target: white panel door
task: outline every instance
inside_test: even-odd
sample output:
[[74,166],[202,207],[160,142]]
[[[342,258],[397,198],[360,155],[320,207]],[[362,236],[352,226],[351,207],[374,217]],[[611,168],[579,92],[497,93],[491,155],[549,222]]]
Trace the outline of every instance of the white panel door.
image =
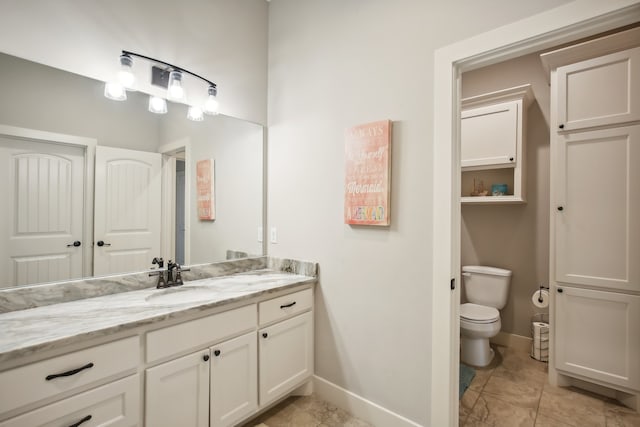
[[640,120],[640,47],[584,61],[557,68],[558,96],[558,123],[561,129],[565,131],[597,126],[608,125]]
[[96,151],[95,186],[94,275],[139,271],[149,268],[152,259],[160,255],[161,203],[161,155],[157,153],[143,152],[117,148],[97,146]]
[[83,256],[82,245],[86,244],[83,238],[85,182],[84,150],[80,147],[51,143],[33,141],[3,136],[0,140],[0,182],[4,183],[5,202],[0,212],[0,287],[28,284],[83,277]]
[[210,373],[209,350],[197,352],[146,370],[145,393],[145,425],[149,427],[205,427],[209,425],[209,377]]
[[640,391],[640,296],[609,292],[582,289],[565,286],[557,289],[555,301],[555,363],[557,369]]
[[299,385],[307,378],[313,374],[313,320],[311,311],[284,321],[280,322],[259,331],[259,385],[260,405],[263,406],[275,400]]
[[211,411],[210,427],[225,427],[232,426],[255,411],[258,406],[257,383],[257,350],[256,331],[225,342],[211,348],[212,358],[210,387]]
[[558,282],[588,285],[630,291],[640,291],[640,125],[557,136],[557,152],[558,174],[555,212],[556,278]]
[[517,141],[518,135],[518,102],[510,102],[466,110],[461,113],[461,164],[463,168],[467,167],[492,165],[496,167],[515,167]]

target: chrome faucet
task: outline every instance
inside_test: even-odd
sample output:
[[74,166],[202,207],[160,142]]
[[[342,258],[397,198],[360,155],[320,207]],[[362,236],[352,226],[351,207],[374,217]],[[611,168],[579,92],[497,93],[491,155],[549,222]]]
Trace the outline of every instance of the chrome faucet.
[[163,258],[154,258],[151,264],[158,265],[158,269],[151,272],[148,276],[158,276],[158,282],[156,288],[158,289],[183,285],[183,281],[181,275],[182,271],[190,271],[190,269],[181,267],[180,265],[169,260],[167,264],[167,268],[164,268],[164,262]]

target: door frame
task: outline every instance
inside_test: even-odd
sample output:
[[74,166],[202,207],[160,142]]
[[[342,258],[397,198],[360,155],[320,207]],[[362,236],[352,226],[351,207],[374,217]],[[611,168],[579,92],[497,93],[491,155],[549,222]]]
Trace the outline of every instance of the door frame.
[[161,249],[162,255],[166,260],[170,259],[175,260],[175,212],[176,196],[175,192],[176,174],[176,159],[175,154],[179,152],[184,152],[185,172],[185,189],[184,196],[185,210],[184,265],[190,265],[191,256],[190,252],[191,198],[190,192],[191,184],[191,139],[187,137],[158,147],[158,152],[162,154],[162,191],[161,226]]
[[[431,324],[432,332],[430,402],[430,424],[436,426],[458,425],[458,398],[460,271],[460,229],[461,225],[460,190],[460,109],[462,73],[570,42],[637,22],[640,18],[640,2],[636,0],[612,0],[605,2],[594,0],[577,0],[567,4],[436,50],[434,54],[433,155],[433,186],[432,315]],[[452,279],[456,285],[452,292],[450,285]]]
[[0,124],[0,136],[4,136],[33,141],[41,143],[68,145],[77,147],[83,149],[84,153],[84,181],[83,185],[84,191],[83,218],[83,242],[88,242],[83,247],[82,251],[83,257],[83,277],[88,277],[93,276],[93,217],[94,209],[93,205],[94,191],[94,186],[91,185],[94,181],[95,152],[97,144],[97,139],[72,135],[51,132]]

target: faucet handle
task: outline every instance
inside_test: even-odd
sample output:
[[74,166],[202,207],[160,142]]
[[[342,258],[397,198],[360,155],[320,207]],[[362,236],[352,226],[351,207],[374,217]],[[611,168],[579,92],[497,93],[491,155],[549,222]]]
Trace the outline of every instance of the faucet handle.
[[[164,261],[162,257],[154,257],[152,261],[152,264],[155,265],[157,264],[159,268],[163,268],[164,266]],[[168,262],[171,263],[171,261]]]

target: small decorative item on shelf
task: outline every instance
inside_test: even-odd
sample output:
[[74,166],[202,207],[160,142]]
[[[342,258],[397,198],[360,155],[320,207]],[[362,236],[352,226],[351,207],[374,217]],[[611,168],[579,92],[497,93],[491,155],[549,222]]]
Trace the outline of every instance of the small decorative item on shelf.
[[507,194],[508,189],[508,185],[506,184],[493,184],[491,188],[491,192],[493,196],[502,196]]
[[484,181],[480,180],[478,185],[476,185],[476,180],[474,177],[473,187],[472,192],[469,194],[472,196],[487,196],[488,194],[488,190],[485,190],[484,185]]

